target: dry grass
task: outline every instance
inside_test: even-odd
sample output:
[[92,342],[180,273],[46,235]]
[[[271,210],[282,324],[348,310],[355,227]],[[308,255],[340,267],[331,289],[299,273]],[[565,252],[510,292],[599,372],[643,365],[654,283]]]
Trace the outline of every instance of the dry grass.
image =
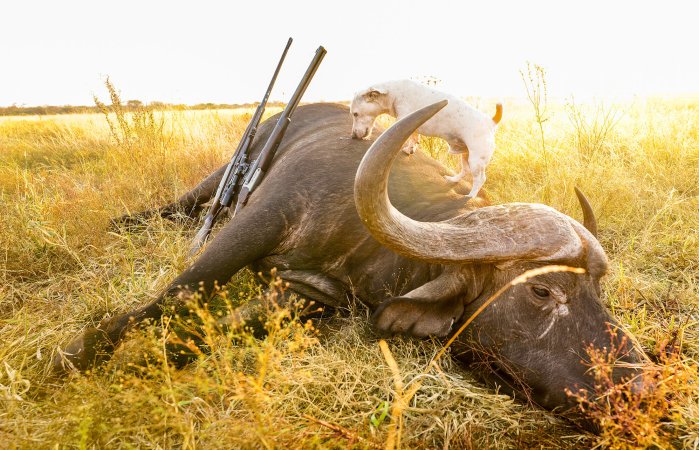
[[[438,372],[424,370],[441,347],[438,342],[392,339],[386,346],[396,363],[393,369],[366,325],[366,312],[357,306],[350,317],[336,317],[319,330],[288,320],[294,311],[275,311],[268,325],[270,337],[257,341],[244,330],[228,330],[215,326],[216,313],[259,292],[249,273],[238,274],[213,314],[193,304],[200,332],[210,350],[182,371],[169,367],[163,345],[188,323],[165,323],[135,333],[110,364],[93,374],[58,382],[48,378],[47,365],[59,344],[107,314],[132,308],[153,296],[183,269],[192,229],[155,218],[143,233],[117,235],[106,231],[109,218],[171,201],[227,159],[247,123],[243,111],[176,112],[143,116],[145,128],[117,142],[102,115],[0,119],[0,433],[1,448],[367,448],[384,447],[392,428],[391,412],[398,398],[396,376],[406,392],[418,381],[422,385],[402,408],[399,441],[403,448],[562,448],[628,444],[629,429],[617,430],[610,421],[600,438],[586,435],[548,413],[522,405],[479,384],[470,372],[443,358]],[[488,171],[487,189],[495,202],[543,201],[575,217],[581,217],[572,189],[577,185],[587,194],[599,215],[602,244],[610,255],[612,270],[605,282],[605,301],[616,316],[656,360],[660,380],[681,379],[683,388],[662,417],[639,406],[632,410],[645,433],[654,430],[670,446],[699,448],[699,218],[699,102],[647,100],[613,106],[615,123],[609,130],[595,121],[596,105],[551,103],[542,130],[526,103],[506,102],[496,153]],[[583,405],[602,420],[617,413],[622,400]],[[451,165],[440,142],[427,139],[422,147]],[[546,156],[541,153],[541,130],[546,135]],[[493,103],[481,101],[481,110],[493,111]]]
[[685,410],[686,406],[696,402],[696,381],[699,376],[696,365],[690,362],[681,355],[680,346],[674,338],[659,344],[655,350],[656,362],[647,364],[643,373],[636,381],[653,388],[638,390],[631,389],[631,384],[615,384],[612,377],[612,368],[621,365],[618,361],[620,354],[619,348],[604,350],[592,348],[588,349],[595,382],[590,392],[584,391],[570,395],[576,398],[580,410],[599,424],[601,430],[597,445],[607,448],[629,449],[670,448],[679,443],[684,430],[690,430],[697,425],[695,416],[687,415]]

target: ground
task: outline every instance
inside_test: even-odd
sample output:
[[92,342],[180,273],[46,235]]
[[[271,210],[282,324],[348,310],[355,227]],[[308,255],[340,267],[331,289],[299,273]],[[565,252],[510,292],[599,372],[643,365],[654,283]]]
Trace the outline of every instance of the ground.
[[[161,330],[144,329],[128,340],[112,362],[93,373],[56,380],[49,377],[49,362],[61,344],[108,314],[128,310],[151,299],[185,267],[188,246],[194,231],[191,225],[154,219],[138,232],[112,232],[108,227],[109,218],[169,202],[228,159],[249,119],[250,110],[146,112],[120,114],[112,108],[110,123],[100,114],[0,118],[0,448],[377,448],[398,441],[403,448],[555,448],[650,445],[697,448],[699,442],[699,99],[637,99],[616,104],[553,102],[540,129],[528,102],[507,101],[485,187],[494,203],[540,201],[581,220],[573,186],[583,189],[599,216],[600,241],[610,257],[611,270],[604,282],[604,302],[660,369],[656,381],[670,390],[657,389],[665,408],[660,415],[609,395],[608,408],[589,409],[606,423],[600,436],[588,435],[552,414],[515,401],[479,383],[473,373],[444,358],[439,371],[425,369],[442,345],[438,342],[391,338],[383,351],[366,324],[367,311],[357,304],[350,316],[338,317],[318,329],[283,319],[294,311],[275,311],[267,340],[256,340],[244,331],[227,332],[214,326],[211,314],[195,306],[200,332],[210,351],[182,370],[167,365]],[[218,308],[242,301],[260,292],[249,273],[240,273],[229,286]],[[439,141],[424,138],[421,150],[455,167]],[[400,412],[396,407],[403,382],[407,391],[419,381],[423,384]],[[494,102],[473,99],[483,111],[494,111]],[[190,324],[157,324],[168,330]]]

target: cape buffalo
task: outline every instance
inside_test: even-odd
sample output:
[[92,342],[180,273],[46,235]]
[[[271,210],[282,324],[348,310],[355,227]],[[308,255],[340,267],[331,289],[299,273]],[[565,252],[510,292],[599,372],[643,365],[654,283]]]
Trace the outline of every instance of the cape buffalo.
[[[607,257],[594,235],[595,220],[588,202],[579,194],[586,227],[550,207],[538,204],[512,203],[488,207],[483,194],[468,204],[462,198],[467,184],[455,185],[443,180],[447,170],[440,163],[420,153],[408,157],[399,150],[410,134],[445,105],[445,101],[417,110],[384,132],[374,143],[349,138],[352,122],[347,107],[332,103],[300,106],[266,177],[245,208],[222,228],[195,261],[154,301],[134,311],[108,318],[74,339],[54,361],[55,370],[86,369],[109,358],[127,330],[144,319],[156,319],[167,313],[165,302],[181,302],[182,294],[200,289],[212,290],[216,282],[224,283],[245,266],[267,274],[273,267],[297,295],[334,308],[348,304],[348,296],[355,296],[373,310],[373,322],[378,331],[416,336],[445,336],[467,318],[496,291],[524,271],[554,263],[584,268],[586,273],[547,273],[513,287],[480,314],[457,343],[465,349],[473,342],[497,356],[496,367],[501,378],[518,377],[530,388],[531,398],[546,409],[573,405],[564,392],[590,386],[592,379],[583,360],[589,344],[599,348],[623,345],[626,362],[638,362],[640,355],[621,339],[622,332],[608,332],[616,324],[600,302],[600,279],[607,270]],[[176,210],[194,211],[211,198],[223,173],[221,168],[176,202],[156,211],[166,217]],[[274,117],[262,124],[252,150],[254,158],[274,126]],[[245,311],[255,305],[240,308],[241,317],[251,318]]]

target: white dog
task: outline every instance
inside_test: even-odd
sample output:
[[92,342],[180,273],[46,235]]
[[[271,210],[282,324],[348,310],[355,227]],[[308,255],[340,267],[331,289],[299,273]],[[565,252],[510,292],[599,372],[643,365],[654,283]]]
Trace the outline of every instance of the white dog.
[[462,168],[458,175],[444,177],[447,181],[458,182],[466,175],[469,168],[473,179],[472,189],[466,198],[475,198],[486,179],[485,169],[491,158],[495,147],[494,133],[502,116],[502,105],[497,103],[495,115],[491,118],[456,97],[430,88],[408,80],[399,80],[376,84],[355,94],[350,109],[353,119],[352,137],[356,139],[366,139],[370,136],[375,119],[381,114],[386,114],[399,119],[420,108],[444,99],[448,99],[448,105],[419,128],[403,147],[403,151],[409,154],[414,153],[418,143],[417,133],[446,140],[449,145],[449,153],[462,155]]

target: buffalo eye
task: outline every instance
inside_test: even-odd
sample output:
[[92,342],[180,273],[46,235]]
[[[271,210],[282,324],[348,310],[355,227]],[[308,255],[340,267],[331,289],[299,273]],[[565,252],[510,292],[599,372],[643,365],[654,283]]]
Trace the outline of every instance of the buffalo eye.
[[353,115],[354,117],[358,117],[358,113],[356,112],[354,112]]
[[537,286],[532,286],[532,290],[534,294],[538,297],[542,299],[548,299],[550,296],[550,291],[547,289],[543,287]]

